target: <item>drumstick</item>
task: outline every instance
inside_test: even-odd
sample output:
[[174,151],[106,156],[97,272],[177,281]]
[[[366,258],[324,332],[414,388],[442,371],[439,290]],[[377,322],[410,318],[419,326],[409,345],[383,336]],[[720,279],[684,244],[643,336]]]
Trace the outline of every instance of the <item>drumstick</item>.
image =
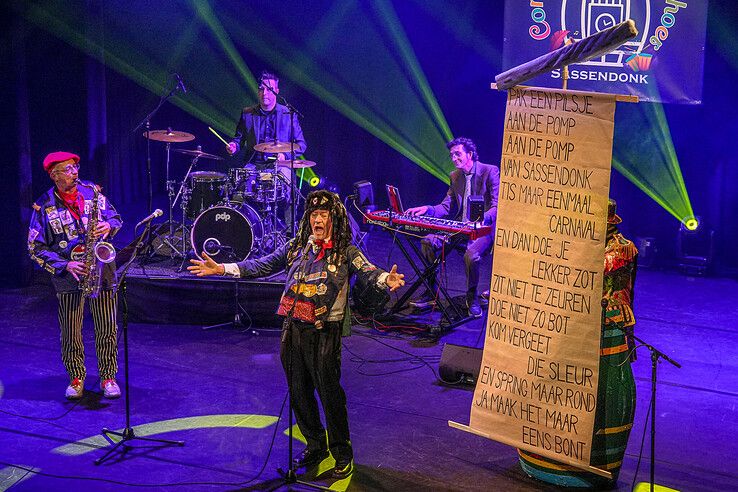
[[217,137],[227,146],[230,144],[222,138],[213,128],[209,126],[208,129]]

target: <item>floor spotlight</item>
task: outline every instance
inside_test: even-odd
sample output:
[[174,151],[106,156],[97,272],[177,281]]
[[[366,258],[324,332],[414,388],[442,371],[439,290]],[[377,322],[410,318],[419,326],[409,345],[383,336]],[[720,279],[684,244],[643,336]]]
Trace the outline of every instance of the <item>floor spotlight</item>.
[[711,266],[714,256],[714,231],[709,229],[704,225],[699,217],[686,217],[682,222],[679,229],[677,239],[677,256],[680,270],[684,273],[690,275],[705,275]]
[[687,217],[682,220],[682,223],[684,227],[685,228],[689,231],[695,231],[699,228],[701,224],[700,220],[696,217]]

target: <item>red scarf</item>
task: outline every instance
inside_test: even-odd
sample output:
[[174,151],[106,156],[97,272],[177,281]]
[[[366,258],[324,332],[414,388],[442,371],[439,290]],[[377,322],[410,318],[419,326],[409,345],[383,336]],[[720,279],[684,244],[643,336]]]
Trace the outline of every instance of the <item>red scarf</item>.
[[79,220],[81,216],[84,209],[84,199],[79,191],[80,190],[75,189],[72,193],[66,193],[60,190],[57,190],[59,195],[62,199],[64,203],[71,213],[76,220]]
[[314,262],[316,262],[321,259],[325,256],[325,251],[332,248],[333,246],[332,240],[315,239],[314,243],[321,248]]

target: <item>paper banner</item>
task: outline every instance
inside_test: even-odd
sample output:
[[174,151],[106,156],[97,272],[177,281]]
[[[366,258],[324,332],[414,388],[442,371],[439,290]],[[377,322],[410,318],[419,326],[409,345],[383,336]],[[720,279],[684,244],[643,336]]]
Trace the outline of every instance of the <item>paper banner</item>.
[[483,359],[471,409],[470,430],[516,447],[569,464],[583,466],[589,465],[597,395],[604,251],[615,104],[614,95],[519,87],[508,90],[493,267]]

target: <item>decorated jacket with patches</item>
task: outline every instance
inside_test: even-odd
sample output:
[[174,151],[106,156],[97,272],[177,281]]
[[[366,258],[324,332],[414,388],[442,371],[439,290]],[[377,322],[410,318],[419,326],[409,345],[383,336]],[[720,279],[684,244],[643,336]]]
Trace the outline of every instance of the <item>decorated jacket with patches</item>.
[[[634,244],[619,233],[615,233],[606,241],[603,286],[603,297],[607,302],[603,330],[621,329],[634,326],[636,322],[633,310],[633,301],[638,251]],[[630,348],[634,347],[631,337],[625,336],[627,343]],[[635,351],[631,350],[631,360],[635,360]]]
[[[30,223],[28,237],[28,249],[30,257],[42,268],[52,274],[52,282],[57,292],[66,292],[78,290],[78,283],[66,269],[67,263],[72,260],[83,261],[85,249],[86,226],[89,221],[94,191],[81,185],[78,189],[84,199],[84,209],[79,220],[74,217],[56,191],[56,187],[51,188],[34,203]],[[111,231],[107,241],[123,226],[120,216],[104,195],[99,194],[99,220],[110,223]],[[103,289],[110,289],[115,283],[115,262],[110,262],[103,270]]]
[[277,313],[282,316],[288,316],[291,312],[294,318],[307,323],[315,324],[320,329],[327,321],[338,321],[343,323],[343,336],[350,334],[350,313],[348,304],[349,282],[352,275],[358,275],[366,285],[373,286],[377,289],[385,289],[386,272],[372,264],[355,246],[347,246],[346,253],[342,255],[330,248],[322,252],[320,247],[313,245],[297,255],[297,258],[287,267],[287,258],[290,242],[271,254],[261,258],[241,261],[237,264],[242,278],[260,277],[276,273],[288,267],[286,284]]

